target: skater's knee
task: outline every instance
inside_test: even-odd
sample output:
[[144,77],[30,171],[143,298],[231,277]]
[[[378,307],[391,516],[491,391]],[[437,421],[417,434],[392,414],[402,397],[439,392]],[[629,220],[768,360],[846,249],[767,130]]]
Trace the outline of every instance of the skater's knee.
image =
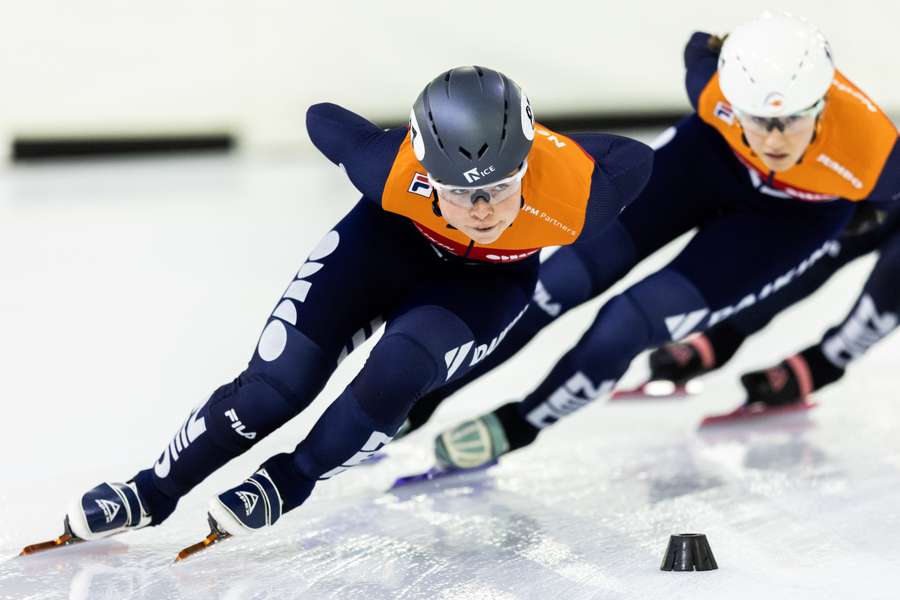
[[199,414],[211,436],[219,446],[237,451],[242,451],[250,447],[296,415],[301,409],[295,399],[290,396],[279,382],[271,380],[264,375],[245,372],[233,381],[217,389]]
[[404,332],[392,332],[385,335],[373,349],[364,367],[350,386],[361,407],[376,424],[395,430],[400,425],[414,403],[432,387],[439,371],[436,357],[428,347]]

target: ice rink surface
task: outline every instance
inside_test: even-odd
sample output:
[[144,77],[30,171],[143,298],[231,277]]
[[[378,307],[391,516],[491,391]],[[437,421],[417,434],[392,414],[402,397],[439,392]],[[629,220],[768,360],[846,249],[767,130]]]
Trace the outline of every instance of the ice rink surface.
[[[507,365],[445,404],[426,428],[387,448],[389,458],[374,466],[358,467],[318,486],[310,501],[263,534],[230,540],[182,564],[172,564],[176,551],[206,535],[205,504],[210,496],[240,481],[269,455],[293,447],[361,365],[371,342],[346,360],[314,406],[192,491],[163,526],[24,559],[12,558],[23,545],[58,535],[67,502],[103,479],[124,480],[153,462],[191,408],[243,369],[268,314],[308,252],[357,199],[341,172],[317,157],[232,157],[14,167],[0,173],[0,366],[3,382],[0,509],[0,599],[228,599],[298,598],[369,599],[704,599],[897,598],[900,593],[900,410],[897,404],[899,335],[879,345],[838,384],[819,394],[820,408],[788,418],[705,433],[696,428],[703,415],[730,409],[742,400],[736,376],[744,370],[767,366],[816,339],[844,316],[874,260],[870,256],[850,266],[810,301],[781,316],[766,332],[747,343],[729,367],[707,379],[705,394],[686,400],[597,403],[542,434],[535,445],[509,456],[488,471],[387,494],[392,479],[430,466],[431,438],[443,428],[529,391],[591,321],[597,300],[561,319]],[[658,568],[670,533],[706,533],[720,568],[712,573],[663,573]],[[629,277],[632,282],[677,250],[678,241]],[[640,381],[645,359],[635,361],[624,382]]]

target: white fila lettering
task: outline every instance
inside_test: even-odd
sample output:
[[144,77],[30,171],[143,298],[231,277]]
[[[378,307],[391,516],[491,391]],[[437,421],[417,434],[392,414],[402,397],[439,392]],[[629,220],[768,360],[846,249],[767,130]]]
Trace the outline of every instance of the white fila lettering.
[[258,495],[251,492],[241,491],[234,492],[243,503],[246,516],[250,516],[256,506],[259,499]]
[[554,423],[561,418],[579,409],[600,397],[611,392],[615,384],[615,380],[605,380],[597,387],[584,373],[579,371],[569,378],[565,383],[552,393],[547,400],[526,415],[526,419],[537,428],[544,428]]
[[375,453],[391,441],[393,437],[378,431],[374,431],[370,436],[359,452],[353,456],[340,466],[328,471],[319,478],[321,480],[327,479],[336,475],[350,468],[366,461]]
[[834,171],[841,177],[850,183],[855,189],[863,189],[863,184],[853,173],[843,166],[838,163],[834,160],[823,153],[818,156],[816,160],[830,169]]
[[103,499],[94,500],[104,514],[106,524],[111,523],[117,514],[121,507],[118,503]]
[[235,432],[244,437],[251,440],[256,438],[256,432],[249,432],[245,431],[245,427],[238,417],[235,409],[230,409],[223,414],[232,422],[231,427]]
[[875,344],[896,328],[898,323],[898,316],[890,312],[879,313],[874,301],[869,294],[865,294],[860,300],[857,307],[847,321],[836,334],[823,341],[822,347],[824,355],[836,366],[844,368],[853,360],[859,357]]
[[536,285],[535,291],[533,296],[533,300],[544,312],[553,317],[557,317],[561,312],[561,304],[552,302],[552,298],[550,294],[539,280]]
[[554,143],[557,148],[564,148],[567,144],[559,139],[555,134],[552,134],[548,131],[541,129],[536,129],[536,133],[542,136],[549,141]]
[[154,472],[160,478],[164,478],[168,476],[172,462],[176,462],[179,458],[179,452],[183,452],[193,442],[206,431],[205,419],[202,417],[198,417],[199,408],[196,408],[190,415],[182,427],[169,444],[167,448],[164,449],[160,458],[154,466]]

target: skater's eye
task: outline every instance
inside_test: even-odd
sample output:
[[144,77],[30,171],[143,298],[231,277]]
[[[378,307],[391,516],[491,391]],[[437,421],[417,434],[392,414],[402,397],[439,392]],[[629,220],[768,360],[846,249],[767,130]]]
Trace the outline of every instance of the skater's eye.
[[501,192],[509,188],[509,184],[505,183],[502,183],[497,185],[492,188],[492,193],[496,193]]

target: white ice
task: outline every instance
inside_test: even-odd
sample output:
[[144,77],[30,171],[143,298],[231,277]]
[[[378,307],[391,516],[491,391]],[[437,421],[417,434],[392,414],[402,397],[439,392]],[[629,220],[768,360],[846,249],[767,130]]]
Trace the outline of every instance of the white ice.
[[[812,300],[780,317],[766,332],[749,342],[730,366],[708,379],[705,394],[688,400],[598,404],[585,408],[488,472],[386,494],[394,477],[428,467],[432,437],[438,430],[529,391],[592,320],[597,301],[565,317],[507,365],[445,405],[425,429],[388,447],[389,458],[376,466],[359,467],[317,487],[310,502],[288,515],[270,532],[228,541],[182,564],[171,563],[177,550],[204,537],[207,498],[241,480],[269,455],[292,447],[363,362],[369,344],[345,361],[314,407],[196,488],[163,526],[24,559],[12,558],[23,545],[56,536],[68,501],[103,479],[121,480],[152,463],[191,408],[242,369],[275,302],[315,242],[355,203],[356,195],[340,171],[317,157],[234,157],[15,167],[0,173],[0,457],[0,599],[251,598],[629,599],[897,598],[900,593],[900,442],[897,397],[899,336],[879,345],[840,382],[820,395],[821,408],[791,418],[701,436],[696,427],[702,415],[730,409],[742,400],[736,376],[745,369],[767,366],[810,343],[845,314],[874,260],[868,256],[841,273]],[[670,533],[706,533],[720,568],[712,572],[664,573],[658,567]],[[637,359],[625,382],[639,381],[645,360]],[[629,281],[666,259],[657,255]]]

